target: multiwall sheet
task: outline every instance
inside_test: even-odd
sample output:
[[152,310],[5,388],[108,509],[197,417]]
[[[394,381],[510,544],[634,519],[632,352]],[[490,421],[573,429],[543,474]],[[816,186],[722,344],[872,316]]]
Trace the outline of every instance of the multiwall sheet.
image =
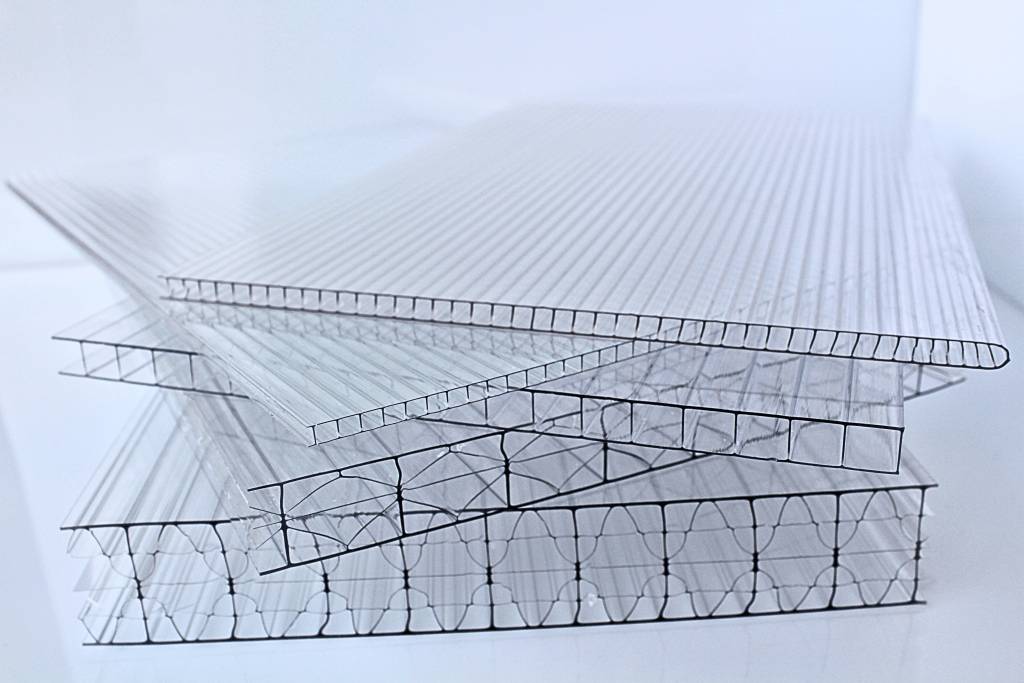
[[[228,393],[253,397],[312,443],[423,414],[455,394],[520,386],[530,368],[556,368],[578,355],[629,350],[616,337],[770,349],[804,354],[906,360],[921,365],[993,367],[1005,362],[984,290],[952,196],[942,178],[888,136],[856,121],[788,116],[708,115],[691,111],[552,108],[516,111],[471,129],[455,140],[349,183],[330,200],[302,209],[332,185],[331,159],[339,159],[337,181],[359,175],[350,159],[331,145],[304,171],[296,153],[280,166],[153,162],[157,171],[90,175],[89,180],[32,179],[13,182],[16,191],[148,299],[157,317],[200,349],[225,379]],[[554,330],[577,338],[569,356],[531,354],[441,380],[406,345],[386,354],[348,355],[343,338],[361,325],[330,315],[232,308],[161,299],[153,279],[195,260],[216,262],[218,253],[259,251],[256,266],[273,253],[276,265],[301,277],[336,248],[356,251],[354,233],[366,229],[388,244],[356,269],[347,260],[329,262],[354,277],[385,262],[396,265],[389,277],[424,275],[423,288],[404,298],[312,288],[303,291],[241,286],[189,289],[185,297],[353,314],[358,318],[390,317],[462,322],[478,328],[514,328],[513,336]],[[540,254],[509,247],[505,264],[492,261],[508,227],[497,211],[529,200],[516,189],[537,182],[545,153],[584,165],[578,181],[613,204],[595,218],[589,214],[604,205],[570,193],[555,202],[587,209],[573,220],[535,221],[545,237],[524,241]],[[359,220],[334,209],[383,183],[396,209],[419,195],[402,183],[417,183],[429,176],[427,202],[446,200],[443,231],[377,205]],[[515,306],[493,305],[486,300],[437,298],[435,265],[447,277],[485,287],[556,280],[510,296]],[[630,176],[595,188],[593,174],[610,171],[612,151],[637,155],[667,155],[665,172],[642,185]],[[522,156],[511,178],[486,176],[480,156],[455,154],[469,141],[495,153],[535,126],[531,143],[514,145]],[[494,182],[472,202],[455,203],[476,176]],[[585,312],[586,296],[608,296],[610,315]],[[614,145],[582,145],[582,138],[617,131]],[[347,388],[354,363],[365,384],[357,394]],[[406,267],[410,243],[424,256],[421,266]],[[465,231],[468,207],[483,202],[483,211]],[[534,144],[553,135],[570,147]],[[572,275],[585,262],[595,281]],[[379,361],[408,381],[391,381]],[[313,246],[296,231],[317,230]],[[782,169],[767,179],[748,175]],[[699,308],[700,319],[677,307]],[[551,299],[530,299],[543,288]]]
[[234,243],[288,221],[344,183],[405,155],[436,138],[443,131],[438,125],[409,121],[400,124],[242,147],[221,146],[202,152],[191,152],[81,168],[58,174],[39,173],[8,180],[9,188],[74,243],[85,250],[123,284],[136,291],[156,297],[161,293],[158,276],[218,247]]
[[[107,368],[121,380],[253,398],[312,444],[441,409],[483,395],[557,377],[573,368],[594,367],[602,356],[625,357],[636,346],[635,342],[510,330],[491,330],[301,313],[224,311],[215,307],[162,301],[158,276],[222,244],[234,244],[244,235],[257,234],[296,215],[330,188],[420,145],[437,131],[415,125],[281,145],[243,155],[185,155],[105,168],[65,177],[26,178],[11,182],[12,188],[73,241],[81,245],[137,295],[141,304],[122,304],[69,332],[73,339],[103,331],[122,338],[110,357],[102,352],[81,356],[83,374],[110,378]],[[184,340],[169,348],[168,339]]]
[[199,397],[179,407],[173,395],[161,398],[167,413],[188,412],[192,431],[247,490],[254,541],[277,545],[282,560],[263,568],[268,571],[353,551],[444,526],[461,524],[490,510],[515,508],[674,466],[711,453],[890,472],[898,469],[902,439],[902,380],[897,365],[750,351],[675,346],[650,354],[438,413],[432,417],[388,426],[311,449],[249,401]]
[[[157,276],[222,244],[235,244],[243,235],[258,234],[297,213],[326,188],[416,146],[425,133],[401,129],[393,133],[325,140],[320,148],[286,145],[244,158],[228,156],[185,156],[105,169],[72,178],[42,178],[15,181],[11,187],[56,226],[94,255],[143,300],[139,307],[121,304],[60,338],[92,337],[99,331],[121,337],[126,342],[81,357],[81,374],[111,378],[106,369],[125,381],[251,397],[312,445],[407,419],[651,350],[653,342],[520,330],[504,330],[302,312],[260,311],[161,300]],[[176,353],[167,341],[181,338],[186,353]]]
[[[73,360],[60,372],[65,375],[232,396],[244,396],[243,391],[191,336],[183,334],[165,320],[130,300],[125,300],[86,319],[54,335],[54,339],[74,345]],[[901,367],[904,400],[909,400],[964,382],[964,373],[948,368],[904,363]],[[345,324],[328,317],[295,315],[281,318],[283,324],[293,324],[292,331],[316,335],[332,328],[335,332]],[[256,317],[253,311],[206,307],[215,316]],[[366,424],[386,424],[388,410],[399,406],[388,406],[362,418]],[[515,350],[516,336],[495,334],[496,350]],[[499,376],[483,381],[479,392],[468,388],[463,395],[467,398],[480,395],[480,391],[494,391],[494,386],[500,386]],[[586,342],[576,335],[538,335],[529,339],[563,338],[572,343]],[[449,405],[457,402],[457,390],[448,389],[445,397]],[[437,330],[434,326],[418,327],[395,328],[415,334],[416,329]],[[378,335],[363,340],[380,342]],[[316,324],[302,326],[303,321]],[[273,311],[264,317],[272,319]],[[403,405],[401,413],[409,410]]]
[[[248,401],[195,398],[190,403],[198,413],[208,415],[206,429],[226,436],[220,443],[239,441],[241,454],[253,449],[268,453],[265,459],[238,458],[253,463],[245,479],[253,484],[267,484],[307,476],[326,463],[328,471],[462,439],[437,436],[446,433],[473,436],[500,432],[545,433],[612,443],[723,452],[749,444],[762,457],[862,469],[895,470],[898,464],[899,436],[903,429],[902,379],[894,365],[848,360],[812,358],[743,350],[678,347],[653,352],[522,389],[488,397],[416,420],[387,426],[310,448]],[[829,433],[828,449],[802,446],[803,431]],[[266,445],[259,445],[258,435],[267,438]]]
[[[89,595],[81,616],[93,644],[157,643],[449,632],[705,618],[842,609],[917,602],[925,491],[934,485],[909,453],[899,477],[716,457],[525,509],[493,512],[466,524],[384,544],[363,552],[265,577],[257,574],[258,556],[273,550],[252,545],[234,503],[234,483],[220,471],[205,466],[203,453],[191,450],[180,429],[153,431],[153,412],[143,416],[134,433],[168,437],[164,447],[119,452],[99,473],[68,521],[71,553],[92,560],[78,587]],[[169,475],[192,484],[196,496],[183,497],[179,488],[150,486]]]
[[125,301],[54,336],[59,340],[80,342],[80,354],[71,373],[213,393],[254,397],[308,444],[320,443],[570,374],[650,351],[657,343],[640,341],[612,342],[594,337],[295,312],[245,310],[208,305],[189,305],[187,333],[150,308]]
[[989,296],[952,189],[936,161],[899,131],[851,117],[664,108],[541,106],[509,110],[352,183],[299,219],[260,236],[228,244],[167,275],[171,298],[439,321],[628,338],[655,337],[683,342],[962,367],[998,368],[1008,360]]

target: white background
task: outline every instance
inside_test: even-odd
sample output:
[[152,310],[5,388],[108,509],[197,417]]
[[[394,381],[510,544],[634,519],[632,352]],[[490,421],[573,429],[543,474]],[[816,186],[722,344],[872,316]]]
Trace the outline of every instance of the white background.
[[[1010,3],[926,0],[923,7],[899,0],[759,3],[731,1],[622,5],[610,3],[361,3],[84,3],[0,1],[0,176],[148,153],[418,118],[453,124],[520,99],[608,98],[746,101],[865,109],[894,116],[922,113],[934,121],[969,213],[979,248],[1000,295],[996,303],[1012,353],[1024,339],[1022,253],[1024,242],[1020,62],[1021,10]],[[826,615],[519,633],[151,648],[83,648],[76,614],[83,596],[71,592],[81,564],[66,557],[58,523],[146,389],[56,377],[64,357],[48,336],[120,297],[113,285],[11,195],[0,195],[0,474],[0,679],[19,680],[497,680],[524,678],[566,680],[908,680],[1024,680],[1024,589],[1020,580],[1024,541],[1018,525],[1024,517],[1020,365],[995,373],[973,373],[965,385],[907,406],[908,443],[940,481],[925,557],[927,607]]]

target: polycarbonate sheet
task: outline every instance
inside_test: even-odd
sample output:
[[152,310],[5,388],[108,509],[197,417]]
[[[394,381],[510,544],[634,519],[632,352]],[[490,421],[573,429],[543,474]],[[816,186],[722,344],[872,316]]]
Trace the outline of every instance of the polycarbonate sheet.
[[252,515],[243,490],[234,476],[216,456],[209,437],[196,430],[198,426],[189,420],[179,397],[158,395],[140,405],[66,516],[62,529],[69,530],[119,527],[125,524],[158,525],[170,521],[197,521],[216,523],[242,520]]
[[[207,356],[202,346],[189,335],[182,333],[159,316],[130,300],[126,300],[85,319],[54,335],[54,339],[76,345],[74,358],[61,373],[65,375],[237,396],[242,395],[242,390],[235,386],[229,374]],[[947,368],[908,364],[900,367],[903,379],[903,396],[905,401],[964,382],[963,373]],[[216,317],[247,316],[251,313],[233,309]],[[302,322],[302,315],[283,319],[285,326],[291,321]],[[326,318],[315,318],[321,329],[330,327],[325,324]],[[383,417],[379,415],[374,422],[383,423]],[[495,337],[512,341],[516,337]]]
[[[161,300],[152,280],[159,273],[173,272],[179,264],[223,248],[235,250],[254,233],[273,242],[282,231],[272,229],[288,222],[283,216],[298,216],[297,223],[320,222],[320,209],[302,209],[333,185],[326,169],[338,167],[337,179],[356,177],[374,163],[334,162],[347,147],[326,145],[323,158],[301,170],[301,153],[266,152],[261,163],[248,165],[243,162],[200,163],[194,160],[165,161],[82,179],[31,179],[14,183],[15,190],[146,297],[164,326],[187,339],[188,354],[160,353],[158,358],[134,347],[122,358],[123,347],[101,348],[80,356],[82,370],[68,369],[69,373],[254,398],[313,444],[377,426],[423,415],[453,404],[550,379],[568,369],[631,352],[635,347],[614,337],[648,337],[695,344],[771,348],[814,355],[902,359],[909,337],[893,338],[856,334],[857,342],[851,347],[852,336],[807,328],[785,330],[774,323],[732,325],[727,317],[707,320],[671,320],[663,315],[652,328],[650,319],[631,314],[589,315],[579,310],[498,306],[463,300],[442,301],[416,296],[396,298],[374,294],[346,295],[309,289],[300,292],[299,306],[293,306],[291,289],[279,303],[270,289],[248,288],[246,296],[264,296],[251,304],[350,312],[355,316],[219,306],[199,303]],[[753,218],[734,241],[728,229],[701,224],[694,234],[708,239],[701,243],[699,265],[718,264],[721,270],[701,272],[717,293],[739,282],[734,299],[741,301],[748,287],[745,277],[728,276],[713,240],[730,236],[731,250],[749,242],[742,237],[751,235],[772,248],[748,254],[740,270],[749,275],[760,271],[764,277],[754,311],[816,310],[828,315],[839,313],[872,321],[898,303],[902,312],[914,301],[894,301],[869,279],[889,275],[891,267],[868,264],[869,249],[886,254],[884,239],[904,240],[895,246],[900,254],[927,241],[909,241],[899,225],[875,230],[883,241],[862,245],[848,240],[849,220],[835,216],[835,222],[803,220],[786,236],[794,240],[786,252],[786,263],[805,262],[794,291],[785,288],[794,274],[776,262],[780,257],[774,234],[762,235]],[[488,358],[481,365],[472,354],[462,354],[450,344],[424,344],[419,330],[438,329],[432,326],[410,328],[395,320],[380,322],[382,316],[463,322],[474,329],[472,345],[516,348],[516,354]],[[807,273],[821,272],[826,279],[831,267],[817,268],[821,259],[835,266],[836,242],[847,242],[843,258],[856,251],[870,275],[854,277],[843,271],[842,285],[806,283]],[[616,244],[608,253],[628,255],[630,248],[645,250],[657,236],[692,240],[686,221],[670,230],[657,221],[634,228],[639,238],[633,246]],[[367,328],[397,331],[388,346],[369,352],[350,353],[349,338]],[[750,135],[739,138],[737,153],[770,155],[768,128],[752,125]],[[670,148],[683,153],[682,131],[693,135],[703,118],[683,112],[678,125],[658,124],[652,129],[679,138]],[[925,313],[914,314],[913,319],[959,321],[966,315],[955,306],[946,311],[947,298],[942,298]],[[804,119],[783,117],[812,160],[819,147],[806,140],[817,127],[806,128]],[[678,264],[648,264],[641,279],[653,288],[646,274],[664,267],[685,278],[698,270],[680,257]],[[598,113],[599,126],[626,126],[633,116],[611,108]],[[600,283],[581,283],[581,288],[598,292],[616,280],[615,271],[603,267]],[[947,363],[934,358],[934,349],[921,356],[926,345],[914,345],[910,358],[921,363]],[[623,137],[623,144],[635,145],[637,155],[651,150],[642,133],[637,139]],[[845,124],[821,129],[841,136],[862,129]],[[755,198],[764,206],[790,202],[787,195]],[[556,258],[542,267],[545,278],[566,264]],[[310,259],[331,251],[336,240],[328,238]],[[700,301],[703,294],[691,296],[679,289],[672,300]],[[497,277],[524,275],[494,267],[487,272]],[[853,151],[870,136],[859,138],[851,133],[848,141]],[[919,254],[924,262],[942,265],[926,249]],[[954,226],[949,228],[943,255],[958,233]],[[353,182],[341,194],[359,192],[364,183]],[[836,181],[837,197],[855,191]],[[748,187],[734,178],[739,199]],[[879,290],[870,303],[858,296]],[[719,117],[734,123],[745,119],[739,115]],[[548,354],[551,344],[568,344],[566,356],[562,346]],[[424,257],[436,258],[435,249],[423,249]],[[632,289],[627,277],[616,291]],[[436,151],[415,156],[421,161],[432,158]],[[964,290],[964,301],[982,293]],[[290,252],[285,249],[278,252],[282,265]],[[663,245],[658,256],[672,251],[672,245]],[[684,192],[674,182],[663,189]],[[811,247],[832,244],[821,254]],[[600,240],[579,243],[588,250]],[[489,234],[486,225],[471,234]],[[855,297],[844,290],[848,286],[857,288]],[[554,337],[538,330],[559,330]],[[834,159],[841,169],[846,156]],[[267,160],[284,157],[280,166]],[[373,176],[389,177],[394,169]],[[608,335],[602,345],[595,335]],[[478,268],[471,258],[466,268]],[[659,120],[665,115],[645,113]],[[974,273],[969,262],[964,273]],[[945,285],[935,290],[949,293]],[[448,274],[461,277],[454,268]],[[595,160],[583,154],[588,164]]]
[[[347,406],[358,405],[371,387],[392,384],[391,391],[414,389],[427,396],[388,408],[398,414],[369,410],[350,419],[317,424],[310,435],[320,443],[403,420],[411,413],[426,417],[465,403],[484,402],[479,406],[438,418],[509,430],[568,428],[569,435],[660,447],[743,452],[742,444],[757,444],[761,457],[888,471],[897,469],[902,428],[901,368],[893,364],[759,352],[630,342],[545,365],[528,365],[526,361],[559,356],[580,348],[583,338],[416,323],[321,316],[301,327],[303,314],[256,311],[255,316],[284,316],[277,329],[267,326],[269,357],[263,372],[284,372],[301,367],[291,378],[325,392],[332,388],[327,377],[348,379],[337,391]],[[135,341],[157,334],[144,322],[125,344],[110,343],[118,370],[130,369],[133,378],[146,373],[145,365],[172,367],[162,352],[148,352]],[[102,329],[117,337],[137,326],[117,308],[83,324],[80,332]],[[189,351],[179,357],[180,384],[194,383],[205,358]],[[442,388],[481,375],[487,378],[456,390]],[[416,378],[399,375],[402,366],[422,368]],[[493,377],[495,370],[526,366],[528,370]],[[264,421],[259,414],[247,409],[249,427]],[[319,352],[316,357],[301,358],[302,350],[315,345]],[[202,386],[218,386],[207,372]],[[558,425],[549,423],[555,409],[561,417]],[[867,444],[857,437],[882,437]],[[403,363],[393,362],[405,348]],[[422,384],[433,373],[434,385]],[[95,341],[96,333],[78,335]],[[613,421],[619,425],[617,434],[610,428]],[[424,445],[406,442],[405,449]]]
[[273,414],[300,428],[308,444],[319,444],[527,386],[571,375],[612,361],[646,354],[660,344],[641,341],[612,342],[596,337],[482,328],[299,312],[261,311],[211,305],[186,305],[187,310],[175,314],[214,357],[222,358]]
[[55,340],[72,344],[76,347],[71,361],[60,372],[64,375],[239,397],[246,397],[245,390],[238,386],[223,366],[211,358],[193,338],[170,323],[156,310],[128,299],[101,311],[53,335]]
[[[781,613],[916,602],[925,491],[934,484],[902,448],[904,391],[922,395],[947,382],[946,366],[995,367],[1005,362],[959,219],[931,170],[903,160],[899,140],[858,121],[783,116],[665,119],[665,113],[570,109],[548,110],[524,146],[478,144],[476,162],[435,168],[436,179],[414,176],[444,154],[442,146],[396,168],[416,171],[397,182],[388,168],[291,220],[327,186],[323,167],[311,184],[276,167],[256,182],[216,184],[208,195],[189,193],[188,164],[124,186],[100,176],[82,183],[48,180],[20,193],[113,268],[144,299],[144,324],[129,305],[61,338],[79,343],[82,375],[191,391],[159,398],[125,436],[113,459],[68,518],[72,552],[93,558],[80,584],[90,595],[83,617],[96,643],[193,641],[483,630]],[[271,247],[286,231],[273,226],[323,224],[325,240],[306,264],[316,272],[336,245],[339,214],[354,231],[383,220],[381,235],[396,246],[394,270],[373,281],[380,259],[352,272],[358,282],[426,282],[427,295],[172,277],[170,302],[145,279],[159,263],[176,264],[241,246],[232,268],[246,260],[250,232]],[[528,301],[539,291],[565,299],[558,305],[444,298],[444,286],[475,292],[503,286]],[[635,127],[603,151],[587,149],[585,136],[622,127]],[[537,163],[553,119],[572,129],[553,141],[554,166]],[[572,228],[544,232],[563,201],[574,202]],[[388,193],[416,186],[425,194],[401,196],[408,213],[392,212]],[[979,332],[987,341],[928,337],[937,329]],[[480,260],[471,252],[487,241],[505,260]],[[588,296],[601,297],[615,310],[581,309]],[[489,227],[498,214],[522,246]],[[352,213],[367,185],[387,186]],[[618,310],[638,292],[647,299],[636,312]],[[536,201],[538,178],[546,178],[551,195]],[[410,225],[438,229],[398,239]],[[679,132],[707,134],[686,147]],[[695,306],[711,317],[695,317],[676,305]],[[562,171],[572,176],[575,190],[559,184]],[[489,162],[501,172],[472,176]],[[900,333],[869,332],[877,322]],[[786,244],[781,271],[775,243]]]
[[617,342],[591,337],[294,312],[241,310],[210,305],[186,305],[178,313],[188,332],[183,332],[159,312],[125,301],[55,336],[60,340],[78,342],[80,355],[67,373],[211,393],[255,398],[310,445],[321,443],[500,393],[599,366],[605,359],[626,358],[651,350],[651,342]]
[[[85,499],[106,501],[69,518],[73,552],[92,561],[79,585],[89,596],[80,616],[93,644],[157,643],[470,631],[709,618],[917,603],[925,491],[934,484],[909,454],[898,477],[716,457],[524,509],[490,513],[474,520],[270,576],[258,576],[259,556],[274,548],[250,544],[246,521],[206,507],[202,500],[184,504],[172,487],[146,487],[169,469],[187,479],[207,482],[210,491],[227,490],[231,485],[186,452],[165,448],[131,457],[132,467],[117,458],[98,474]],[[217,516],[205,521],[196,517],[207,512]]]
[[960,367],[997,368],[1009,359],[953,189],[924,144],[900,131],[851,116],[615,106],[534,106],[509,110],[350,184],[304,216],[257,237],[231,243],[168,275],[169,295],[176,299],[438,321],[627,338],[655,337],[672,341]]
[[[403,429],[362,434],[362,450],[348,454],[357,464],[345,469],[322,494],[305,490],[300,504],[327,506],[331,519],[318,520],[324,510],[287,515],[287,524],[278,523],[279,500],[276,490],[244,490],[253,477],[325,467],[320,451],[275,438],[276,422],[265,417],[248,424],[240,418],[262,415],[251,402],[203,397],[189,400],[179,394],[156,395],[110,453],[109,461],[70,513],[63,528],[87,532],[74,536],[78,543],[84,535],[100,545],[119,542],[126,521],[162,535],[169,520],[199,520],[227,524],[249,544],[266,551],[256,556],[267,570],[280,569],[304,558],[290,558],[290,537],[304,542],[317,536],[309,531],[318,524],[332,526],[335,534],[345,536],[344,553],[419,534],[491,511],[546,499],[684,463],[702,456],[688,451],[644,448],[611,448],[603,455],[611,464],[602,473],[580,464],[601,451],[600,443],[556,436],[504,435],[493,429],[434,425],[415,420],[402,424]],[[508,454],[508,469],[495,468],[492,452]],[[292,493],[313,480],[305,477],[287,490]],[[226,449],[244,444],[247,449],[227,453]],[[402,452],[408,442],[419,447]],[[423,447],[424,443],[441,443],[439,447]]]
[[[68,176],[19,179],[11,187],[65,234],[82,246],[136,293],[141,301],[138,311],[126,302],[58,336],[83,342],[70,374],[253,398],[312,444],[405,419],[596,364],[601,353],[618,357],[630,353],[635,343],[579,336],[504,330],[488,330],[314,314],[234,310],[162,300],[158,276],[220,244],[235,244],[244,234],[257,234],[297,214],[329,189],[431,139],[437,131],[423,125],[364,132],[276,146],[243,154],[199,154],[155,159]],[[165,344],[170,337],[181,340],[174,349]],[[96,336],[117,338],[113,344]]]
[[457,533],[449,530],[405,544],[344,558],[327,568],[266,577],[255,574],[246,556],[225,551],[209,529],[208,561],[182,536],[167,550],[138,562],[146,573],[126,577],[113,570],[84,583],[93,587],[80,614],[91,644],[148,644],[462,632],[669,621],[829,611],[920,603],[921,511],[925,488],[911,490],[792,496],[743,502],[672,502],[624,507],[508,512]]
[[[895,472],[899,466],[903,432],[900,371],[896,365],[724,349],[674,347],[573,376],[444,411],[431,418],[403,422],[311,449],[249,401],[197,396],[186,404],[194,432],[207,439],[244,489],[259,521],[251,528],[257,543],[277,545],[281,559],[260,569],[273,571],[475,519],[489,510],[515,508],[678,465],[713,453],[845,468]],[[182,410],[171,396],[162,398],[171,413]],[[836,386],[848,392],[841,398],[831,397]]]
[[[256,518],[248,526],[250,542],[269,551],[256,557],[261,572],[273,572],[335,556],[351,554],[389,542],[421,535],[434,529],[460,525],[495,510],[510,509],[688,463],[709,454],[686,449],[614,444],[602,440],[540,431],[528,433],[457,423],[415,420],[361,434],[314,449],[304,447],[270,420],[258,421],[251,402],[198,397],[188,401],[189,418],[209,437],[219,456],[247,490],[247,498]],[[325,461],[349,464],[325,468]]]
[[14,193],[131,290],[155,298],[163,293],[158,277],[218,247],[231,244],[300,216],[309,206],[348,181],[403,156],[436,138],[442,129],[434,124],[408,121],[397,125],[345,130],[330,134],[233,148],[224,146],[77,169],[61,173],[38,173],[10,179],[7,184]]
[[[11,186],[56,226],[89,251],[140,296],[139,310],[126,302],[61,335],[62,339],[81,341],[78,357],[64,373],[255,399],[312,445],[407,419],[589,367],[651,348],[649,343],[517,330],[494,330],[320,314],[246,310],[161,300],[156,276],[221,244],[233,244],[244,234],[258,233],[302,209],[327,188],[421,144],[431,133],[416,128],[323,140],[323,147],[291,144],[241,157],[226,155],[180,156],[105,169],[83,176],[19,180]],[[180,353],[165,342],[180,338]],[[315,155],[305,167],[301,159]]]

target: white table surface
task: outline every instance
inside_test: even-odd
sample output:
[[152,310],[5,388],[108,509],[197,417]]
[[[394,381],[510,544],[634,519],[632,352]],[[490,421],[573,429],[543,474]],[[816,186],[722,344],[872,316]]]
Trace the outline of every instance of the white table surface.
[[[1021,397],[1024,363],[1018,360],[1000,372],[975,372],[960,387],[912,402],[907,409],[907,442],[941,484],[929,498],[935,516],[927,521],[925,606],[810,615],[504,633],[124,648],[83,647],[77,613],[84,598],[72,591],[82,562],[65,556],[65,540],[57,526],[136,404],[152,389],[60,377],[55,373],[69,357],[48,335],[120,298],[117,288],[7,192],[0,199],[0,556],[0,680],[156,681],[328,681],[390,680],[496,681],[517,679],[570,681],[637,680],[1024,680],[1024,414]],[[1000,296],[996,304],[1011,352],[1024,348],[1024,312]]]

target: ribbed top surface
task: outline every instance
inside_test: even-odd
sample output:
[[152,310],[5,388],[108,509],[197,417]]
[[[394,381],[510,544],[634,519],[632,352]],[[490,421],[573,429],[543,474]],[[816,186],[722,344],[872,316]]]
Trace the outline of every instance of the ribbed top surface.
[[[632,336],[667,332],[705,343],[971,367],[997,367],[1008,360],[988,294],[954,194],[935,161],[893,132],[863,120],[835,116],[569,106],[520,108],[492,118],[346,186],[317,207],[272,232],[221,247],[171,276],[171,296],[237,303],[454,320],[459,302],[477,304],[471,323]],[[293,290],[254,292],[250,285],[287,285]],[[402,295],[416,300],[368,300],[367,294]],[[363,294],[362,302],[347,300],[346,295]],[[733,323],[711,329],[706,322]]]
[[438,135],[438,128],[423,123],[342,133],[241,149],[182,153],[49,174],[24,175],[7,181],[11,190],[125,284],[146,295],[161,296],[159,277],[220,247],[230,246],[290,219],[338,186],[388,162],[400,158]]

